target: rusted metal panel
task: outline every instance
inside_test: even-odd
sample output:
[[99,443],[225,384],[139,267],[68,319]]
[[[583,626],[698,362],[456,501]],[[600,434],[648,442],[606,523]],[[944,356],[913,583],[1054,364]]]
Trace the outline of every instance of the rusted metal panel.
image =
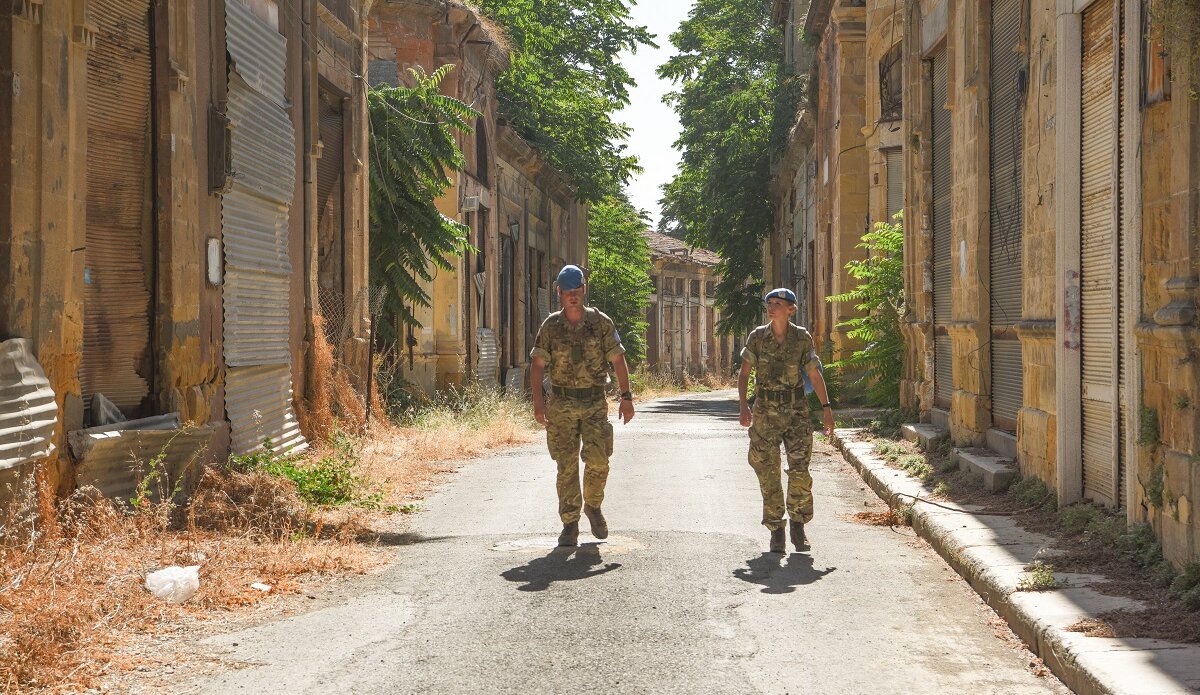
[[55,450],[53,440],[57,419],[57,403],[49,381],[41,367],[33,356],[30,340],[18,338],[0,342],[0,470],[9,469],[50,456]]
[[497,386],[499,377],[499,360],[500,354],[499,343],[494,331],[488,328],[480,328],[477,332],[477,347],[478,359],[475,378],[481,383],[491,386]]
[[126,500],[137,495],[141,486],[152,501],[168,498],[181,487],[190,472],[203,463],[214,433],[213,426],[181,427],[177,413],[163,416],[73,432],[69,436],[72,452],[77,462],[76,473],[77,487],[95,487],[104,497]]
[[88,103],[87,209],[84,290],[84,345],[80,376],[85,403],[93,393],[102,393],[129,415],[136,415],[150,389],[149,379],[152,368],[150,320],[153,235],[151,212],[151,49],[149,0],[95,0],[89,13],[97,24],[96,47],[88,52],[87,69]]
[[279,453],[306,447],[294,412],[290,364],[289,325],[291,269],[288,246],[288,216],[294,193],[296,170],[295,134],[287,111],[285,79],[286,41],[277,30],[236,0],[225,2],[228,45],[233,61],[228,77],[232,159],[235,183],[223,199],[222,213],[227,281],[223,291],[224,315],[224,352],[227,365],[225,399],[234,453],[248,453],[269,440]]
[[225,390],[227,415],[231,425],[232,451],[236,454],[245,454],[260,448],[267,439],[276,453],[294,452],[307,448],[292,406],[293,398],[290,368],[285,365],[266,365],[229,369]]

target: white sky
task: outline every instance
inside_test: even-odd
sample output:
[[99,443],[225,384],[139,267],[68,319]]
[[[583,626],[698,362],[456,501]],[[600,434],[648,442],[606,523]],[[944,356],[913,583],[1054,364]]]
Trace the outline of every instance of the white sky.
[[646,26],[657,38],[658,49],[643,48],[635,54],[624,54],[621,59],[638,84],[631,92],[631,105],[618,114],[618,120],[630,124],[632,131],[628,143],[628,151],[639,157],[644,172],[630,181],[627,190],[633,205],[649,212],[652,225],[656,229],[660,217],[659,202],[662,186],[673,178],[678,166],[679,154],[672,146],[681,131],[678,119],[670,107],[662,103],[662,96],[674,87],[671,82],[657,78],[656,69],[674,53],[668,37],[686,17],[694,0],[640,0],[631,10],[633,23]]

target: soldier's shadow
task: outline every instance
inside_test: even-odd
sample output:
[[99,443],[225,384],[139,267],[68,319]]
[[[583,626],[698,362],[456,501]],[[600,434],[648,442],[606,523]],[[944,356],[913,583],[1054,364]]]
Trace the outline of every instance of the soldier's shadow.
[[512,568],[501,573],[502,577],[509,581],[523,584],[516,588],[520,591],[542,591],[549,588],[555,582],[588,579],[612,571],[621,567],[620,563],[603,563],[600,553],[600,543],[585,543],[576,548],[560,547],[554,549],[546,556],[534,559],[523,565]]
[[796,587],[814,583],[835,570],[837,567],[829,567],[822,570],[817,570],[810,555],[793,552],[785,558],[783,554],[766,552],[745,562],[747,566],[733,571],[733,575],[743,581],[763,586],[760,592],[768,594],[784,594],[794,592]]

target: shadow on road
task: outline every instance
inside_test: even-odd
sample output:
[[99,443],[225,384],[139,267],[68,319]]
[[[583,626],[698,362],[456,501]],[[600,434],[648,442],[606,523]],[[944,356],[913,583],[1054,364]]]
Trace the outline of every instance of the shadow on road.
[[793,592],[795,587],[814,583],[835,570],[835,566],[820,570],[814,569],[812,556],[800,553],[792,553],[785,558],[783,554],[766,552],[758,557],[747,560],[747,567],[734,570],[733,575],[741,580],[763,586],[762,593],[773,594],[784,594]]
[[738,421],[740,417],[739,405],[736,400],[671,399],[648,404],[643,408],[647,412],[684,415],[697,415],[717,418],[724,420]]
[[509,581],[523,584],[516,588],[520,591],[541,591],[547,589],[553,582],[587,579],[606,573],[621,567],[620,563],[608,563],[603,565],[598,543],[585,543],[577,548],[556,548],[544,557],[534,559],[524,565],[507,570],[500,575]]

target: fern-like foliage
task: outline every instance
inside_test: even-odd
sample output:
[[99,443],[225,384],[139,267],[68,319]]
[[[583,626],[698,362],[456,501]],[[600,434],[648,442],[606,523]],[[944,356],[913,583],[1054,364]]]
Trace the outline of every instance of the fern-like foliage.
[[430,75],[419,68],[409,70],[414,86],[375,86],[368,91],[370,182],[369,210],[370,230],[370,282],[385,289],[383,313],[378,323],[379,337],[386,342],[397,342],[396,328],[401,325],[420,325],[414,313],[415,306],[430,306],[430,298],[422,283],[432,282],[435,268],[453,269],[452,260],[468,250],[468,227],[442,214],[434,203],[452,184],[448,173],[462,171],[465,159],[455,140],[455,131],[472,133],[471,122],[479,116],[469,105],[439,93],[439,85],[454,66],[446,64]]
[[873,405],[895,407],[899,401],[899,383],[903,373],[904,345],[899,323],[904,309],[903,264],[903,230],[902,213],[896,213],[892,224],[876,223],[874,230],[864,235],[858,247],[868,250],[868,259],[851,261],[845,265],[851,276],[860,282],[857,288],[846,293],[826,297],[829,302],[852,302],[863,315],[843,322],[838,326],[849,329],[847,335],[864,346],[830,365],[839,372],[857,375],[856,383],[864,386],[867,399]]

